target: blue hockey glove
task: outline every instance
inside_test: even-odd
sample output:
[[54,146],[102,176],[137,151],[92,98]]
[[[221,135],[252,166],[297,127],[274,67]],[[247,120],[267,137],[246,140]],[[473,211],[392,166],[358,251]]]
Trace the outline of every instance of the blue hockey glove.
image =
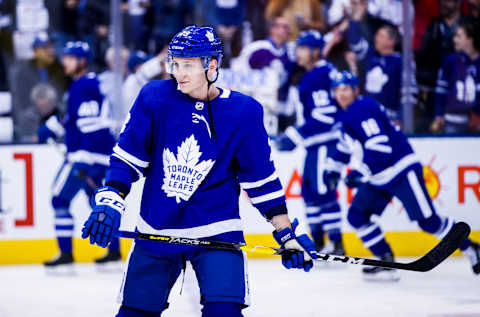
[[356,188],[360,186],[363,182],[362,180],[363,176],[363,174],[356,170],[351,170],[353,171],[349,172],[344,181],[347,187],[348,186],[350,188]]
[[299,223],[296,218],[292,223],[292,230],[288,227],[279,231],[274,231],[273,236],[282,249],[286,249],[290,250],[281,254],[282,258],[282,263],[287,269],[296,268],[302,269],[307,272],[313,267],[313,261],[317,256],[314,242],[310,239],[306,233],[301,234],[297,236],[295,233],[298,227]]
[[277,150],[282,151],[290,151],[294,149],[295,149],[296,145],[287,135],[283,134],[282,134],[275,138],[274,139],[274,145]]
[[109,186],[105,186],[96,190],[92,198],[95,201],[91,204],[94,205],[93,209],[82,230],[82,238],[85,239],[90,236],[90,244],[96,244],[102,247],[106,247],[117,235],[120,225],[121,217],[125,210],[126,205],[124,199],[119,195],[119,191]]
[[324,182],[330,190],[336,190],[340,177],[340,173],[339,173],[335,171],[325,171],[324,174]]
[[47,143],[48,139],[52,139],[55,140],[56,138],[56,136],[54,132],[49,129],[46,125],[47,124],[42,124],[38,129],[37,131],[38,143],[43,144]]

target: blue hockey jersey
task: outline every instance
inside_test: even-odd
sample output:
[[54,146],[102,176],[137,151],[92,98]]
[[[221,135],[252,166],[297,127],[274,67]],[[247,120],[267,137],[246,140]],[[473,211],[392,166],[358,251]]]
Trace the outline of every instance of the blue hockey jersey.
[[472,61],[469,56],[463,53],[455,53],[450,55],[445,59],[441,68],[438,74],[435,98],[435,116],[443,116],[444,114],[457,115],[468,115],[470,110],[473,109],[480,112],[480,57]]
[[338,131],[332,128],[336,122],[336,118],[340,110],[335,101],[331,95],[331,84],[337,72],[335,68],[329,63],[324,60],[321,60],[316,63],[314,68],[303,76],[298,86],[299,96],[300,101],[303,107],[303,114],[304,124],[296,127],[288,128],[285,133],[295,144],[303,146],[308,150],[322,144],[338,139]]
[[336,150],[329,161],[327,169],[341,172],[345,164],[349,163],[350,157],[353,153],[357,154],[356,150],[360,149],[358,160],[363,162],[362,170],[366,170],[369,175],[369,183],[375,186],[387,186],[399,176],[403,174],[411,167],[420,163],[404,134],[397,128],[393,126],[391,122],[387,117],[382,106],[372,98],[359,96],[340,116],[341,128],[342,134]]
[[[217,140],[213,140],[209,126],[208,106],[204,101],[192,99],[178,90],[173,80],[151,81],[141,91],[131,110],[125,126],[114,149],[106,182],[120,182],[129,186],[142,176],[146,176],[137,228],[141,232],[195,238],[209,238],[232,242],[244,242],[239,209],[240,187],[247,192],[252,204],[268,219],[278,214],[286,213],[285,197],[272,160],[268,138],[263,123],[263,107],[252,98],[237,92],[220,89],[220,95],[211,101]],[[146,241],[136,242],[155,252],[176,252],[183,250],[177,246],[172,247]]]
[[74,81],[71,85],[68,94],[67,113],[65,119],[65,142],[67,149],[67,157],[70,162],[76,162],[90,164],[97,164],[108,165],[108,159],[116,140],[110,130],[112,126],[112,121],[110,118],[110,110],[109,105],[99,88],[99,81],[94,73],[89,73]]

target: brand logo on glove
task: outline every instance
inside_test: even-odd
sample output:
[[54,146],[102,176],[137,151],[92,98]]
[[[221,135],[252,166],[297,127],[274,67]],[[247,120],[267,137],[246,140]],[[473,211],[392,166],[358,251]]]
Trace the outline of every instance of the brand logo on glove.
[[125,208],[124,204],[123,204],[120,202],[107,197],[101,197],[99,201],[99,203],[107,205],[110,205],[114,207],[118,208],[122,210],[126,209]]
[[291,234],[292,233],[288,233],[288,234],[284,236],[281,238],[281,242],[284,243],[287,241],[292,239]]

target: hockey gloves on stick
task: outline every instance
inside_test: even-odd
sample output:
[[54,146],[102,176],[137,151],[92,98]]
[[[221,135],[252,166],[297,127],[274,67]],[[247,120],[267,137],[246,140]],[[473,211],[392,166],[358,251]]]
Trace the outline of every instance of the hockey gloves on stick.
[[356,170],[353,170],[347,174],[344,181],[347,187],[348,186],[350,188],[356,188],[360,186],[363,182],[362,180],[363,178],[363,174]]
[[292,223],[292,230],[288,227],[279,231],[274,231],[273,236],[282,249],[292,250],[281,253],[282,259],[282,264],[288,269],[295,268],[304,269],[307,273],[313,266],[312,257],[313,259],[317,258],[314,242],[310,239],[306,233],[301,234],[297,236],[295,233],[299,224],[297,218]]
[[84,239],[90,236],[90,244],[96,244],[102,247],[106,247],[116,236],[120,227],[121,215],[124,213],[126,204],[123,198],[119,195],[119,191],[112,187],[106,186],[96,190],[92,198],[94,201],[92,205],[94,205],[93,209],[82,230],[82,238]]

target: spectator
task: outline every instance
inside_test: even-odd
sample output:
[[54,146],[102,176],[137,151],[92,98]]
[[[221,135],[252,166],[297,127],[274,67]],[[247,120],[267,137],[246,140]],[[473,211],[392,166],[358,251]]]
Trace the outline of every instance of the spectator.
[[[460,22],[457,28],[453,39],[456,52],[446,57],[439,72],[435,96],[435,119],[431,126],[432,132],[461,133],[465,133],[469,131],[469,116],[472,111],[475,112],[474,116],[480,115],[480,60],[479,56],[480,48],[480,35],[478,32],[480,26],[472,20],[465,20]],[[477,126],[471,126],[471,130],[479,130]]]
[[416,129],[423,131],[428,131],[428,128],[432,121],[434,116],[434,103],[435,93],[434,93],[438,71],[447,55],[454,53],[453,36],[462,16],[461,9],[461,0],[438,0],[439,17],[432,20],[429,24],[423,38],[421,48],[415,54],[417,69],[417,81],[419,89],[419,95],[420,117],[417,123]]
[[300,31],[310,29],[314,29],[325,32],[326,26],[323,15],[323,11],[321,3],[317,0],[270,0],[266,8],[265,15],[267,21],[271,21],[275,17],[280,16],[285,18],[291,26],[292,30],[290,34],[290,41],[295,41]]
[[185,0],[181,1],[175,0],[153,0],[153,7],[154,13],[153,22],[153,37],[155,44],[155,52],[160,52],[164,47],[177,32],[193,22],[194,1],[190,0]]
[[470,16],[478,21],[479,19],[480,21],[480,0],[468,0],[468,5]]
[[57,55],[61,53],[66,43],[70,41],[86,41],[92,49],[92,53],[91,62],[95,63],[93,68],[99,69],[105,66],[103,57],[108,46],[108,41],[110,10],[110,1],[104,0],[64,0],[59,2],[59,7],[51,15],[59,21],[54,20],[54,24],[59,25],[55,34],[56,39],[55,48]]
[[40,33],[34,40],[33,45],[34,57],[26,61],[21,61],[13,67],[11,75],[11,88],[12,96],[13,116],[15,128],[15,141],[20,142],[31,142],[31,130],[27,123],[22,121],[22,116],[27,109],[33,107],[30,97],[33,87],[39,83],[47,83],[54,87],[57,96],[63,96],[66,89],[67,83],[62,66],[55,56],[51,41],[45,33]]
[[219,0],[215,0],[215,13],[216,29],[224,45],[223,67],[229,67],[231,58],[237,56],[240,52],[242,44],[242,24],[245,19],[245,0],[235,0],[231,1]]
[[[288,109],[287,99],[289,84],[289,75],[293,67],[292,58],[288,56],[289,49],[287,43],[291,30],[291,26],[287,19],[280,17],[276,17],[269,25],[269,36],[264,40],[255,41],[243,48],[241,53],[237,60],[232,65],[232,70],[244,72],[249,69],[260,70],[271,70],[277,77],[276,84],[268,87],[260,87],[263,89],[256,89],[255,93],[268,95],[271,98],[266,98],[258,95],[254,96],[263,102],[261,104],[269,110],[267,112],[278,116],[279,123],[277,124],[279,129],[282,130],[287,126],[292,124],[291,119],[294,109]],[[273,130],[268,133],[277,134]],[[271,96],[275,96],[272,100]],[[274,130],[278,130],[276,126]]]
[[399,38],[398,32],[393,26],[385,25],[378,29],[375,34],[374,49],[369,45],[368,50],[365,58],[360,62],[365,64],[366,73],[364,81],[365,83],[365,95],[369,96],[375,99],[385,107],[387,117],[393,121],[397,126],[402,126],[402,111],[401,106],[402,102],[402,55],[394,50]]
[[[391,25],[388,21],[375,17],[368,12],[368,0],[351,0],[351,13],[348,19],[349,23],[346,32],[347,39],[351,50],[355,55],[352,59],[361,60],[365,60],[369,51],[369,48],[374,48],[374,36],[379,28],[385,25]],[[365,75],[366,74],[365,63],[359,63],[357,66],[358,69],[356,74],[360,80],[360,86],[361,90],[363,92]],[[352,60],[346,62],[352,63]]]
[[[37,134],[39,127],[46,123],[49,118],[53,115],[60,119],[59,100],[56,89],[48,83],[40,83],[35,85],[30,94],[30,99],[33,106],[26,109],[19,120],[25,128],[23,132],[23,141],[27,142],[36,143],[38,142]],[[50,129],[54,129],[51,123],[50,121]],[[44,143],[47,141],[42,139],[40,143]],[[59,133],[59,137],[63,136],[63,133]]]
[[132,50],[137,50],[148,51],[148,46],[150,31],[150,27],[148,19],[150,13],[149,12],[151,9],[151,2],[148,0],[127,0],[128,22],[129,26],[128,31],[129,48]]

